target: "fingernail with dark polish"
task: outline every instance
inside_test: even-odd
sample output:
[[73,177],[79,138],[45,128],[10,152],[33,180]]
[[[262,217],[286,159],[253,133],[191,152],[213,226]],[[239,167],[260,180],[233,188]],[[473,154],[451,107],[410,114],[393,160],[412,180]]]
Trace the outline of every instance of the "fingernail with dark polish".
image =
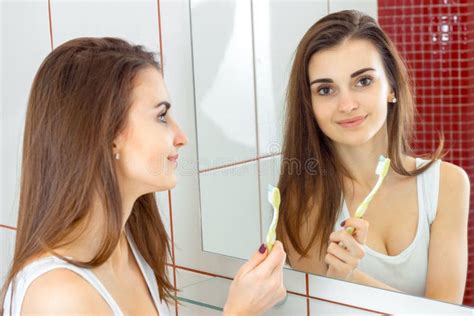
[[340,225],[342,228],[345,224],[346,220],[345,220],[341,222]]
[[262,254],[264,254],[266,250],[266,248],[265,244],[261,244],[260,249],[259,247],[259,252]]

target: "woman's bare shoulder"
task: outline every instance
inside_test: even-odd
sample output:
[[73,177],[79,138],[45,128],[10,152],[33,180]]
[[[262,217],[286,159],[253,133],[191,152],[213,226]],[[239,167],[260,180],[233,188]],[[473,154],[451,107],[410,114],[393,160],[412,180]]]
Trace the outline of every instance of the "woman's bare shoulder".
[[56,314],[112,314],[108,306],[97,291],[84,279],[79,275],[72,271],[64,268],[58,268],[43,274],[32,282],[28,288],[25,295],[22,306],[22,314],[28,314],[32,313],[49,315]]
[[440,173],[441,177],[453,183],[450,184],[465,186],[470,183],[469,182],[469,178],[465,170],[462,168],[454,164],[445,161],[441,161],[440,169]]
[[448,162],[442,161],[440,167],[440,174],[439,201],[438,211],[444,212],[449,212],[452,217],[458,210],[459,216],[467,216],[466,212],[468,212],[468,207],[470,192],[470,183],[469,178],[465,170],[458,166]]

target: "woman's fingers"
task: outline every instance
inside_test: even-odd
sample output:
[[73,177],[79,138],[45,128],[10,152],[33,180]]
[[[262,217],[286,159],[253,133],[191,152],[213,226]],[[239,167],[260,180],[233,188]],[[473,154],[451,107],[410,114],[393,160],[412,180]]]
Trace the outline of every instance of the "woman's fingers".
[[271,252],[269,253],[267,258],[256,267],[255,270],[257,273],[261,273],[262,275],[267,276],[271,275],[275,273],[281,273],[284,264],[286,259],[286,254],[284,250],[281,242],[277,240],[274,245]]
[[[345,279],[350,278],[354,270],[358,267],[360,260],[364,257],[365,253],[363,246],[366,240],[368,228],[368,222],[364,220],[356,218],[348,218],[343,222],[342,229],[331,233],[326,255],[325,257],[325,261],[329,266],[327,273],[327,276]],[[355,228],[352,235],[345,230],[349,227]]]
[[367,234],[369,226],[369,222],[363,219],[351,217],[346,219],[343,223],[344,223],[343,227],[345,229],[349,227],[353,227],[355,229],[353,235],[356,240],[361,244],[365,244],[366,242]]
[[[339,230],[331,233],[330,238],[330,242],[335,244],[339,248],[342,250],[346,250],[350,255],[360,259],[366,254],[363,247],[354,237],[344,230]],[[343,246],[338,245],[342,241]]]
[[332,254],[328,252],[325,257],[324,259],[326,264],[328,264],[331,269],[338,271],[343,271],[345,267],[344,263],[342,261]]
[[356,267],[363,256],[363,253],[357,256],[353,256],[348,250],[343,248],[337,244],[332,242],[328,245],[327,253],[331,254],[337,258],[341,261],[351,266]]
[[[257,250],[249,260],[243,265],[241,267],[237,273],[235,277],[235,278],[239,278],[242,275],[246,274],[251,271],[258,266],[261,262],[265,260],[265,259],[268,255],[268,251],[264,245],[262,245],[259,250]],[[261,252],[263,249],[263,253]]]

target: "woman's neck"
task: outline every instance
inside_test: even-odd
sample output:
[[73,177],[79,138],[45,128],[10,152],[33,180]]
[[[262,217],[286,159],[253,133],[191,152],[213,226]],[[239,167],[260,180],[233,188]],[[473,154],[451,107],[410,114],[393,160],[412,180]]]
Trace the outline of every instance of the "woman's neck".
[[[58,254],[71,257],[76,260],[87,262],[94,258],[100,249],[104,232],[105,222],[104,209],[98,198],[96,197],[87,218],[79,225],[71,231],[66,240],[72,240],[68,244],[55,249]],[[125,229],[125,225],[131,213],[135,199],[122,199],[123,203],[123,221],[120,234],[119,242],[108,259],[97,269],[106,270],[115,273],[119,273],[129,266],[133,255],[129,247]]]
[[363,190],[369,192],[375,184],[378,178],[375,172],[379,159],[380,154],[387,157],[388,145],[388,138],[386,130],[384,126],[374,137],[364,144],[355,146],[335,143],[336,152],[339,158],[349,172],[353,179],[346,179],[349,180],[353,180],[354,184],[361,188]]

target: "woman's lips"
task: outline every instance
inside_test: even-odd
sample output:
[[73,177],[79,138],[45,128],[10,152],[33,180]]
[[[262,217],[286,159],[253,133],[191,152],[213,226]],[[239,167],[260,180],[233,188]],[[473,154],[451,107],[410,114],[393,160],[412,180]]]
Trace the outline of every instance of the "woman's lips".
[[364,115],[366,116],[359,116],[344,120],[337,122],[339,125],[345,128],[351,128],[359,126],[365,121],[365,118],[369,115]]
[[179,156],[178,153],[177,155],[169,156],[168,155],[168,160],[173,161],[171,162],[176,162]]

